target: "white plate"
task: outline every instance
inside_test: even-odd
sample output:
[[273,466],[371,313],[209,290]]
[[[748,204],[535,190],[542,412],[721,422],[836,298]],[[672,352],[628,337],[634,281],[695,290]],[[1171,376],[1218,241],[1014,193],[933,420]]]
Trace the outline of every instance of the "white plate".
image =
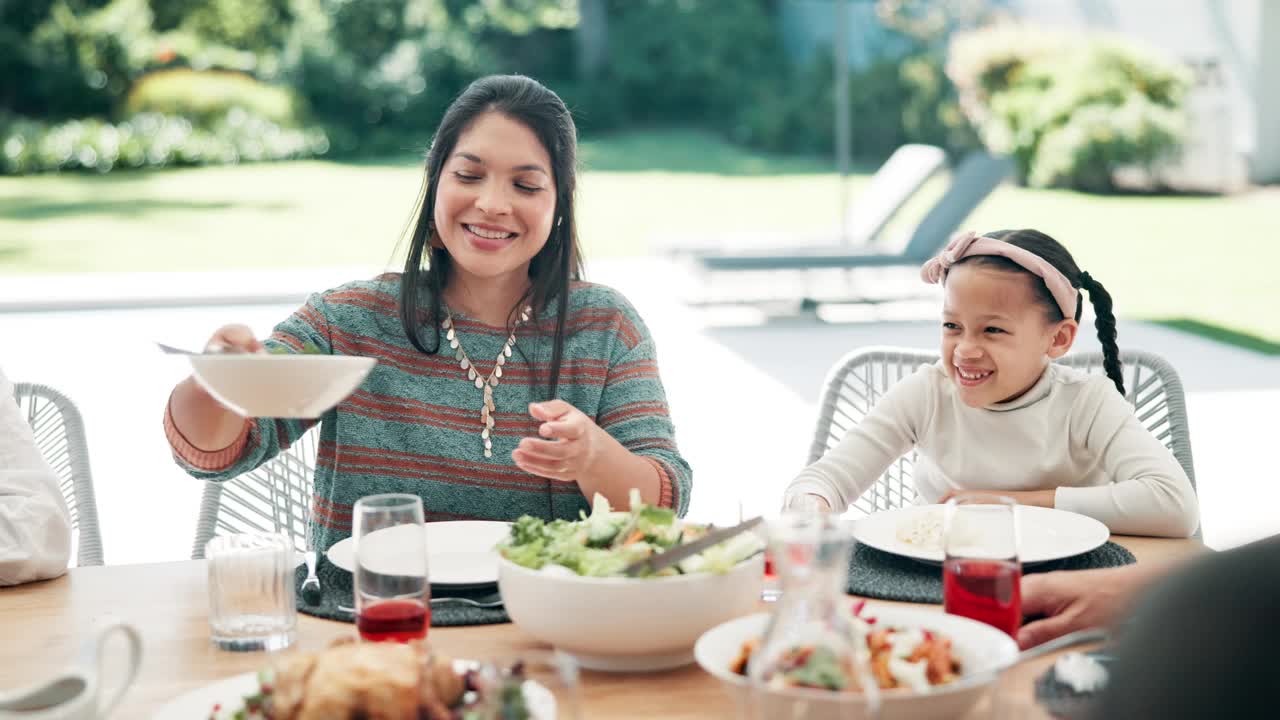
[[[211,710],[216,705],[222,705],[217,718],[230,717],[234,711],[242,706],[245,697],[256,693],[260,687],[257,672],[249,672],[221,680],[185,693],[162,706],[151,716],[151,720],[199,720],[211,717]],[[528,705],[535,720],[553,720],[555,716],[556,699],[551,691],[535,681],[526,680],[522,688]],[[454,660],[455,671],[460,673],[477,666],[474,661]]]
[[[1019,555],[1023,564],[1037,564],[1066,558],[1090,551],[1105,544],[1111,535],[1107,527],[1096,519],[1063,510],[1020,505],[1017,509],[1019,529]],[[923,505],[906,507],[877,513],[857,520],[854,525],[854,536],[860,542],[879,550],[927,562],[940,563],[945,559],[941,546],[921,546],[904,542],[898,538],[899,528],[914,521],[925,513],[941,513],[944,505]]]
[[[498,555],[493,547],[509,536],[511,523],[488,521],[447,521],[425,523],[429,579],[432,584],[449,585],[471,585],[496,583],[498,579]],[[371,533],[364,540],[371,552],[370,568],[388,574],[410,575],[419,574],[412,566],[413,557],[402,549],[413,540],[414,526],[401,525]],[[330,547],[326,555],[332,564],[350,572],[354,569],[353,538],[346,538]]]
[[[926,607],[876,605],[869,610],[881,625],[934,631],[951,638],[954,655],[961,662],[961,678],[924,694],[905,689],[883,691],[879,720],[926,720],[961,717],[979,701],[997,675],[981,672],[1011,661],[1018,653],[1017,645],[1008,635],[986,624]],[[848,695],[805,689],[770,691],[762,698],[753,694],[747,679],[730,671],[730,666],[746,640],[763,636],[769,619],[767,613],[757,613],[726,622],[709,630],[698,639],[694,649],[695,659],[702,668],[721,682],[741,710],[754,703],[769,717],[802,716],[816,720],[838,720],[858,716],[863,703],[860,695]]]

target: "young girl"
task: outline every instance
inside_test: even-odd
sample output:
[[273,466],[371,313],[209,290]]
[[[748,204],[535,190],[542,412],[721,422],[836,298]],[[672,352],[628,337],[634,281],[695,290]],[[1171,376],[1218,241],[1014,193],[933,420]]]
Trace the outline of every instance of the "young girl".
[[[558,95],[525,76],[490,76],[474,82],[447,109],[427,156],[425,185],[403,273],[348,284],[313,296],[264,343],[267,350],[369,356],[379,363],[353,395],[323,416],[315,481],[314,522],[320,551],[350,534],[352,506],[363,495],[404,491],[422,496],[428,519],[575,518],[597,491],[617,507],[627,508],[629,491],[637,487],[644,502],[686,511],[691,487],[691,471],[677,449],[649,332],[630,304],[614,289],[581,282],[574,210],[576,127]],[[315,421],[243,418],[223,407],[188,377],[173,390],[165,415],[165,431],[178,463],[196,478],[226,480],[263,464],[303,434]],[[215,332],[209,343],[251,351],[265,348],[243,325],[228,325]]]
[[[1198,527],[1198,505],[1193,487],[1173,455],[1142,426],[1125,399],[1111,298],[1101,284],[1078,268],[1068,251],[1051,237],[1031,229],[986,234],[960,233],[920,272],[926,282],[944,284],[941,359],[899,382],[833,450],[800,473],[787,489],[787,507],[844,508],[874,483],[893,461],[914,447],[920,452],[913,479],[923,502],[940,502],[963,490],[997,491],[1024,504],[1064,509],[1096,518],[1116,533],[1186,537]],[[1052,363],[1070,349],[1079,328],[1081,289],[1088,290],[1104,355],[1105,378]]]

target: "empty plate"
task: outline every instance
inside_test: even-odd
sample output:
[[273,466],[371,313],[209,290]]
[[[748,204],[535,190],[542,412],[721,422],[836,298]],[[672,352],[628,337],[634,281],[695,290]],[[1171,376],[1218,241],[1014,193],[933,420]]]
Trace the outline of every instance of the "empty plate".
[[[432,585],[476,585],[496,583],[498,578],[498,555],[494,547],[509,536],[511,523],[496,521],[446,521],[424,523],[428,555],[428,574]],[[404,524],[371,533],[362,540],[366,545],[366,566],[380,573],[406,575],[420,574],[412,566],[412,554],[399,550],[414,539],[416,527]],[[326,555],[332,564],[349,572],[354,568],[354,543],[351,537],[331,545]]]

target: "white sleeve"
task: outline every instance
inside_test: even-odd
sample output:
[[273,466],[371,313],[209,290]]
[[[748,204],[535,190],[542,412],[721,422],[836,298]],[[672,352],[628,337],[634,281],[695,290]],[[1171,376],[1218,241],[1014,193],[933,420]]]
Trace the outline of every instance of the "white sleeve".
[[892,463],[916,444],[931,402],[932,374],[937,370],[927,365],[895,384],[861,421],[851,429],[841,441],[821,458],[801,471],[788,487],[784,497],[784,507],[790,506],[794,498],[807,494],[818,495],[825,499],[836,512],[842,512],[877,480]]
[[14,387],[0,371],[0,586],[55,577],[65,573],[70,553],[71,531],[69,514],[59,489],[56,477],[36,448],[30,427],[22,417],[13,397]]
[[1141,424],[1130,405],[1111,386],[1100,383],[1088,401],[1077,403],[1072,426],[1081,422],[1087,448],[1100,455],[1102,467],[1111,484],[1090,487],[1058,487],[1055,497],[1055,507],[1092,517],[1104,523],[1113,532],[1123,534],[1176,537],[1190,537],[1199,525],[1198,500],[1189,479],[1172,453]]

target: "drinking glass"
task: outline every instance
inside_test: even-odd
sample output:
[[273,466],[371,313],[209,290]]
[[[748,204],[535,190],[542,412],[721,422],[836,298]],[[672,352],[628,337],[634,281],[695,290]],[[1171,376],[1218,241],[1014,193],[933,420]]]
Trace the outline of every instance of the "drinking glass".
[[362,640],[405,642],[425,638],[430,622],[430,591],[423,505],[420,497],[408,494],[382,494],[360,498],[355,505],[353,513],[353,536],[355,560],[354,595],[357,630]]
[[1021,568],[1018,555],[1018,523],[1016,502],[1009,497],[997,495],[967,495],[949,500],[946,505],[944,525],[945,556],[943,574],[945,612],[984,622],[1015,637],[1021,623],[1021,601],[1020,590]]
[[278,534],[242,533],[215,537],[206,544],[205,551],[208,572],[209,618],[213,645],[221,649],[236,651],[278,650],[288,647],[295,639],[297,625],[293,578],[294,574],[293,545],[288,537]]
[[[746,670],[752,688],[747,709],[739,706],[739,716],[762,720],[785,717],[794,720],[839,716],[851,720],[868,720],[877,717],[880,702],[879,687],[870,670],[870,655],[865,635],[850,621],[846,589],[853,538],[849,527],[830,514],[788,511],[769,525],[770,547],[782,589],[760,643],[751,656]],[[838,675],[800,671],[810,658],[827,658],[826,666],[840,668]]]
[[480,697],[478,707],[471,709],[467,717],[472,720],[504,720],[527,717],[537,720],[580,720],[582,716],[579,667],[570,655],[556,651],[523,650],[517,655],[492,658],[480,664],[475,673],[473,682]]

